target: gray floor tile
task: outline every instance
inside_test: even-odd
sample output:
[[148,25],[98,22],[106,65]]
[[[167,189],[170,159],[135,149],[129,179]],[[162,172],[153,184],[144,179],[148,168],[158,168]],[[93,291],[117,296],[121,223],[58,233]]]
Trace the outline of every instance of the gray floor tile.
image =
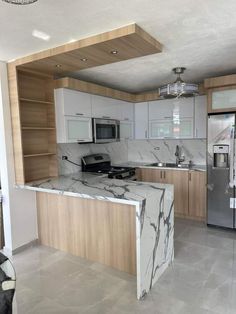
[[21,314],[73,314],[77,313],[96,314],[139,314],[143,313],[154,314],[236,314],[236,233],[218,229],[208,228],[202,223],[181,219],[175,219],[175,260],[158,282],[144,301],[136,301],[136,278],[132,276],[97,263],[92,262],[54,249],[41,246],[30,248],[12,258],[17,274],[17,286],[14,307],[14,313]]

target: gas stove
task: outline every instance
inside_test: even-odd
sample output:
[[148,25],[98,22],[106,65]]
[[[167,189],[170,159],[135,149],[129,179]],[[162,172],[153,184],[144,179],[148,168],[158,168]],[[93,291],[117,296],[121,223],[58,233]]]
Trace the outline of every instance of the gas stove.
[[121,179],[130,179],[135,180],[135,168],[131,167],[126,167],[112,166],[111,163],[110,156],[107,154],[91,154],[93,155],[89,155],[82,157],[81,162],[82,160],[82,171],[87,172],[99,173],[108,175],[108,178]]

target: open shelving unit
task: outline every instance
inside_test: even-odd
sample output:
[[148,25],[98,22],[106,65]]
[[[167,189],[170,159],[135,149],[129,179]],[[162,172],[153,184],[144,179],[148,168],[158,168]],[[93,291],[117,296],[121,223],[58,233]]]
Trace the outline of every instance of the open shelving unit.
[[53,78],[49,76],[40,73],[30,72],[22,70],[18,70],[17,76],[18,82],[18,91],[19,109],[21,132],[21,146],[23,159],[24,181],[26,183],[35,180],[56,176],[58,175],[57,158],[55,116]]

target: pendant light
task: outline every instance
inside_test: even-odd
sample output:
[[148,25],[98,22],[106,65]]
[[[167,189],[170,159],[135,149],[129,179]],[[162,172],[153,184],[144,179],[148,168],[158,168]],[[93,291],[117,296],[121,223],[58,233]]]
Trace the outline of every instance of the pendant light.
[[22,5],[26,5],[31,4],[39,0],[1,0],[3,1],[11,4]]
[[191,97],[198,94],[198,84],[188,83],[184,82],[179,75],[183,74],[186,69],[187,68],[181,67],[175,67],[177,68],[173,68],[173,71],[177,76],[176,82],[170,83],[159,88],[159,92],[160,96],[167,99],[172,98],[187,97]]

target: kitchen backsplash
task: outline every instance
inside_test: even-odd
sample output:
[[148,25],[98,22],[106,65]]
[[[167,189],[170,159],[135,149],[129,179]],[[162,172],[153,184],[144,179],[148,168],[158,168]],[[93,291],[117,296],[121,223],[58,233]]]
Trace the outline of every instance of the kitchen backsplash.
[[191,139],[189,140],[135,140],[123,141],[115,143],[101,144],[58,144],[58,150],[59,172],[61,174],[68,174],[80,170],[81,168],[61,159],[62,155],[66,155],[72,161],[81,165],[81,157],[88,154],[97,153],[106,153],[110,155],[113,164],[120,164],[129,161],[150,163],[158,161],[167,162],[175,162],[176,159],[175,154],[176,145],[180,146],[185,156],[185,162],[191,160],[196,164],[206,165],[206,139]]

